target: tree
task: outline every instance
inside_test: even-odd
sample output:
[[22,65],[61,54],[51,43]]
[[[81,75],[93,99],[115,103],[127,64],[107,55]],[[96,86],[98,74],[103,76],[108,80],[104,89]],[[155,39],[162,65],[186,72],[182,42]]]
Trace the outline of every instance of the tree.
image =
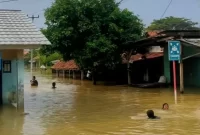
[[191,20],[186,18],[182,18],[170,16],[171,17],[161,18],[163,19],[154,20],[147,29],[147,30],[151,31],[152,30],[190,30],[199,29],[199,27],[197,27],[198,23],[196,22],[191,21]]
[[[29,51],[24,57],[24,61],[25,65],[29,65],[30,64],[31,56],[31,51]],[[39,50],[35,49],[33,51],[33,58],[37,56],[38,56],[38,51]]]
[[117,63],[121,62],[121,58],[120,54],[124,51],[130,48],[122,44],[130,40],[134,41],[138,40],[142,35],[143,27],[142,21],[135,15],[131,12],[126,9],[122,10],[119,9],[119,4],[113,0],[56,0],[50,8],[46,9],[45,14],[47,29],[42,31],[51,42],[54,45],[51,47],[46,46],[44,50],[53,51],[57,50],[62,54],[65,60],[74,59],[78,64],[82,68],[97,69],[97,67],[104,66],[107,68],[114,68]]
[[51,62],[55,60],[61,60],[62,59],[62,55],[56,52],[46,57],[46,64],[48,65],[52,65],[52,63]]
[[[47,65],[51,65],[51,61],[56,60],[60,60],[62,59],[62,55],[57,52],[51,53],[51,54],[47,51],[45,52],[48,52],[48,55],[41,53],[45,50],[37,49],[38,50],[34,49],[33,52],[33,58],[36,57],[40,58],[38,59],[40,64]],[[25,59],[25,61],[24,59],[26,65],[27,65],[31,62],[29,62],[31,59],[31,53],[30,51],[27,55],[26,53]]]

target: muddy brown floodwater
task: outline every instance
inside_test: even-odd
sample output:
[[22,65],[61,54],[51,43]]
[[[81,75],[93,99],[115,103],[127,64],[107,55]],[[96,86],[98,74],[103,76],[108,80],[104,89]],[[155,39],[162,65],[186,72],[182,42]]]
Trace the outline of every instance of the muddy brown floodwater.
[[[0,135],[198,135],[200,132],[200,90],[192,90],[188,89],[184,95],[178,95],[178,102],[175,104],[172,90],[168,89],[144,89],[130,88],[123,86],[93,86],[91,81],[77,81],[66,79],[58,79],[47,76],[36,74],[37,79],[39,82],[38,88],[32,88],[29,86],[30,74],[26,72],[25,77],[25,112],[30,113],[29,115],[22,116],[13,107],[7,106],[0,109]],[[159,120],[148,120],[146,116],[146,109],[152,109],[155,111],[156,115],[162,118]],[[165,111],[161,110],[162,104],[166,102],[169,103],[169,109],[171,110]],[[53,81],[57,81],[57,87],[55,90],[51,89],[51,84]]]

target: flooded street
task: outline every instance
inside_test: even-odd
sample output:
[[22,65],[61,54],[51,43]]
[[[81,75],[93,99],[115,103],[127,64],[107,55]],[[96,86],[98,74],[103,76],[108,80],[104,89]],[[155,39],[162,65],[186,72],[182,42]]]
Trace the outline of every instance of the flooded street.
[[[3,107],[0,111],[0,127],[1,135],[102,135],[170,135],[186,135],[190,134],[195,135],[199,134],[200,130],[200,92],[190,90],[190,92],[183,95],[178,95],[178,102],[175,106],[173,91],[167,89],[163,90],[157,89],[150,90],[146,89],[138,89],[121,86],[93,86],[91,82],[85,81],[81,82],[80,80],[75,81],[67,79],[57,79],[47,76],[36,75],[36,79],[38,80],[39,84],[38,88],[31,88],[29,84],[30,77],[28,73],[25,74],[25,112],[30,113],[31,114],[23,116],[12,107]],[[153,109],[156,115],[162,118],[159,120],[148,120],[146,116],[146,109]],[[161,110],[162,106],[166,101],[169,105],[169,110],[165,111]],[[57,87],[55,90],[51,89],[51,84],[53,81],[57,81]]]

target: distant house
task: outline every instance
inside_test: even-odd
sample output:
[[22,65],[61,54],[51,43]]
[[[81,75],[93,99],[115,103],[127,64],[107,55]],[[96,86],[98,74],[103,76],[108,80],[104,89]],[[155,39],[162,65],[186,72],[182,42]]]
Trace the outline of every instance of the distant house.
[[[177,62],[176,61],[177,69],[176,67],[177,72],[176,73],[177,77],[176,81],[180,86],[180,91],[183,91],[184,87],[184,86],[189,87],[200,87],[200,74],[199,70],[200,62],[200,30],[168,30],[164,31],[150,32],[149,37],[133,43],[133,46],[140,47],[148,48],[151,50],[158,50],[159,46],[163,51],[162,58],[161,55],[162,54],[158,55],[162,52],[156,52],[158,57],[153,60],[154,59],[149,59],[149,55],[153,55],[151,51],[149,54],[145,54],[147,59],[141,59],[141,57],[132,56],[136,58],[132,59],[134,65],[134,61],[137,61],[133,67],[134,68],[132,74],[134,80],[135,78],[135,83],[143,81],[148,82],[157,82],[155,81],[159,79],[159,76],[163,75],[166,77],[168,84],[172,84],[174,80],[173,75],[173,68],[172,63],[169,59],[168,45],[168,41],[172,40],[176,40],[180,41],[181,45],[181,50],[182,54],[181,57],[181,61]],[[139,62],[138,66],[134,66],[138,63]]]
[[70,60],[65,62],[63,61],[59,61],[56,63],[51,67],[52,71],[52,73],[56,73],[57,76],[69,77],[73,77],[73,79],[77,78],[81,78],[81,74],[80,70],[78,66],[74,60]]
[[1,57],[0,66],[0,103],[3,104],[11,103],[17,105],[17,107],[23,107],[24,103],[24,57],[23,59],[24,53],[24,49],[35,49],[41,46],[42,45],[50,45],[50,43],[44,35],[38,30],[36,28],[31,22],[27,16],[22,11],[18,10],[0,10],[0,59]]

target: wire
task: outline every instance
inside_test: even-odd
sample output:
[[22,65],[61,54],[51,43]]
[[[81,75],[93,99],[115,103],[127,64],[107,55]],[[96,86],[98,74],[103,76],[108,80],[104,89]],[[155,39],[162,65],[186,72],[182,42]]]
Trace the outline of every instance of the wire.
[[123,4],[129,1],[130,0],[122,0],[120,4]]
[[169,4],[168,5],[162,15],[161,18],[163,18],[168,9],[172,3],[173,0],[170,0]]
[[0,3],[12,2],[13,1],[19,1],[17,0],[6,0],[4,1],[0,1]]

